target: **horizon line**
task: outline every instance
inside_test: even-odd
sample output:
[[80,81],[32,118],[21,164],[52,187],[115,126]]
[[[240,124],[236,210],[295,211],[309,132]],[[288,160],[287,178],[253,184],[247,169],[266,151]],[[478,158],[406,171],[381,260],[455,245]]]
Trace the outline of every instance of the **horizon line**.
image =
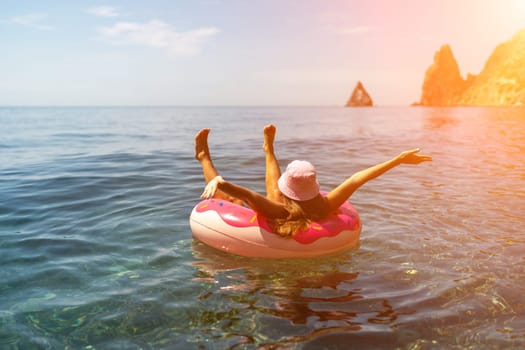
[[256,104],[250,105],[252,104],[226,105],[188,105],[150,104],[139,105],[127,104],[110,104],[106,105],[104,104],[96,105],[72,104],[70,105],[66,104],[62,105],[48,104],[29,104],[27,105],[0,105],[0,108],[230,108],[234,107],[238,108],[243,107],[248,108],[252,108],[256,107],[261,108],[277,108],[275,107],[284,108],[318,107],[330,107],[353,108],[362,109],[360,108],[389,107],[412,107],[408,104],[377,105],[360,107],[361,106],[348,107],[344,105],[325,104],[313,105],[298,105],[292,104],[288,105],[278,104],[272,105]]

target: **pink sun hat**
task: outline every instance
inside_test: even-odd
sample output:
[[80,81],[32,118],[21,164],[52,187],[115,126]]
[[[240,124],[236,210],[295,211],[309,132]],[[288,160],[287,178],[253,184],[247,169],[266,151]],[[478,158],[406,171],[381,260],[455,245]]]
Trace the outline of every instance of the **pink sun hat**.
[[318,195],[320,187],[316,177],[316,171],[314,166],[308,161],[295,160],[288,164],[285,172],[281,176],[278,181],[278,186],[282,194],[289,198],[299,201],[306,201],[312,199]]

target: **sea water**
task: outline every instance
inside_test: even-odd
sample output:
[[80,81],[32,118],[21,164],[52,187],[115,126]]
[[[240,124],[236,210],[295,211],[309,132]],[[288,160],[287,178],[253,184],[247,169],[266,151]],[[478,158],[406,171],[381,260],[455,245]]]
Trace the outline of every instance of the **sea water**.
[[[478,108],[416,108],[268,107],[56,108],[0,108],[0,349],[499,349],[519,349],[525,346],[525,109]],[[334,256],[297,260],[271,260],[243,258],[219,252],[192,239],[188,218],[204,186],[200,165],[194,159],[193,135],[204,126],[212,128],[209,143],[216,166],[225,178],[264,193],[264,156],[261,148],[263,125],[277,124],[276,151],[282,167],[292,159],[307,159],[316,165],[322,189],[328,191],[356,171],[387,160],[404,150],[419,147],[422,153],[432,155],[434,162],[400,166],[362,187],[350,200],[361,214],[363,229],[359,246]]]

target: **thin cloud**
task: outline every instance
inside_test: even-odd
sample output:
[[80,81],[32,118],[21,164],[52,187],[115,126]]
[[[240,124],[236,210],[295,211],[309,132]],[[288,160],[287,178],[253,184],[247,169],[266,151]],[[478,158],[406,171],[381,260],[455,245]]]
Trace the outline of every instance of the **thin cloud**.
[[119,22],[109,27],[103,27],[98,29],[99,36],[114,45],[136,45],[163,49],[174,55],[193,55],[200,52],[203,44],[219,32],[218,28],[210,27],[205,27],[183,32],[176,31],[174,27],[169,24],[159,20],[153,20],[144,23],[132,22]]
[[20,25],[40,30],[52,30],[53,27],[42,22],[49,16],[44,13],[32,13],[27,15],[16,16],[9,19],[9,22]]
[[117,10],[116,8],[109,6],[97,6],[99,7],[95,7],[85,10],[89,13],[96,16],[101,17],[116,17],[120,16],[120,14]]
[[369,26],[355,26],[357,27],[345,28],[344,28],[340,30],[340,34],[349,35],[354,35],[367,33],[371,32],[375,30],[375,27]]

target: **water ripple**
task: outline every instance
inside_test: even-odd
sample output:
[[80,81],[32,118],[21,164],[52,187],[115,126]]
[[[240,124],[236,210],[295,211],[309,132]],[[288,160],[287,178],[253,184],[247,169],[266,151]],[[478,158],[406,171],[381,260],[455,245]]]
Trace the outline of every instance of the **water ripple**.
[[[520,349],[525,345],[523,296],[525,275],[525,193],[522,188],[525,173],[523,111],[515,109],[426,109],[378,108],[361,110],[336,108],[142,108],[0,109],[0,120],[7,131],[1,144],[3,163],[0,167],[0,326],[0,348],[15,348],[288,349],[350,348],[405,349]],[[434,156],[434,162],[416,167],[403,166],[361,188],[351,199],[363,221],[363,232],[359,246],[342,254],[314,259],[271,261],[238,257],[219,252],[192,239],[187,219],[204,185],[199,164],[193,159],[193,136],[200,127],[211,126],[210,144],[218,170],[231,180],[264,192],[264,156],[261,150],[263,124],[278,121],[277,154],[283,165],[296,157],[314,162],[323,189],[328,190],[356,171],[380,162],[407,148],[419,147]]]

